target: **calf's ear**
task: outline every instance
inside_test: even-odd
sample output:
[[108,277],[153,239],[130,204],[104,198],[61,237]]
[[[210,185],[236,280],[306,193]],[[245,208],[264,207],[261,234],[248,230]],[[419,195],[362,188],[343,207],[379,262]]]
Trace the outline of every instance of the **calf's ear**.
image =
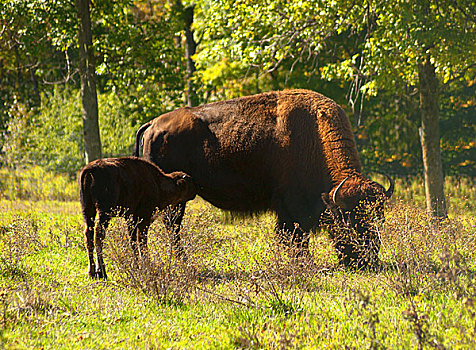
[[179,191],[187,191],[191,189],[192,182],[189,176],[185,175],[183,175],[177,180],[176,184]]
[[187,181],[183,178],[181,178],[177,180],[177,186],[179,190],[185,190],[187,185]]

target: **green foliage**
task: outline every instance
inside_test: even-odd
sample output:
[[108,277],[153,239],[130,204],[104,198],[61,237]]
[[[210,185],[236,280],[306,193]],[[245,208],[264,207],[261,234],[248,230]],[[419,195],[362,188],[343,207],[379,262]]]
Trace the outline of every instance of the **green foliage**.
[[[192,27],[198,46],[194,59],[197,69],[193,79],[202,103],[286,88],[307,88],[323,93],[340,103],[351,118],[364,168],[368,171],[384,171],[402,174],[415,174],[421,171],[421,148],[418,133],[420,123],[417,74],[419,59],[430,53],[440,82],[440,116],[442,155],[445,173],[475,175],[475,92],[474,75],[475,49],[474,4],[467,0],[437,2],[425,0],[415,2],[311,1],[256,1],[208,0],[199,2],[184,1],[183,6],[194,5],[195,20]],[[0,159],[2,165],[37,164],[59,172],[76,170],[84,163],[78,90],[77,16],[74,2],[61,0],[51,1],[6,0],[0,3],[0,132],[3,143]],[[185,70],[182,14],[177,4],[163,0],[140,1],[126,0],[114,1],[92,2],[91,11],[103,150],[105,156],[130,154],[133,134],[138,126],[162,113],[184,105]]]
[[[0,3],[0,58],[0,76],[2,80],[0,87],[0,98],[7,102],[14,102],[15,98],[25,104],[38,106],[40,102],[40,84],[60,81],[69,76],[72,70],[69,62],[71,53],[67,49],[74,43],[77,28],[76,21],[76,12],[74,8],[74,2],[62,0],[49,1],[39,0],[34,1],[24,0],[5,0]],[[0,105],[0,115],[5,107]]]
[[440,111],[441,119],[440,125],[441,133],[442,160],[447,173],[455,175],[460,174],[466,174],[472,176],[476,176],[476,93],[476,84],[472,83],[470,84],[459,84],[446,91],[442,94]]
[[180,104],[181,93],[183,89],[185,72],[183,61],[183,49],[177,43],[180,24],[174,15],[169,3],[164,1],[136,2],[129,0],[119,1],[101,1],[94,6],[92,11],[94,47],[97,53],[96,72],[98,79],[100,91],[114,91],[134,114],[142,121],[151,119],[165,110]]
[[[79,91],[55,89],[51,95],[43,96],[41,108],[35,113],[18,103],[13,107],[11,113],[15,115],[9,122],[2,151],[5,155],[3,166],[12,167],[21,167],[39,165],[50,171],[74,174],[84,165],[84,149],[82,135],[81,99]],[[136,131],[139,126],[134,116],[127,115],[127,109],[114,93],[98,95],[100,131],[103,139],[103,153],[105,157],[118,156],[124,156],[132,154],[132,147]]]
[[78,199],[78,186],[76,180],[65,174],[57,174],[49,172],[38,166],[22,169],[0,169],[0,197],[12,200],[29,200],[33,201],[44,200],[72,201]]
[[[95,52],[97,84],[100,93],[115,93],[128,108],[128,114],[135,113],[141,121],[148,120],[167,109],[180,105],[184,82],[184,69],[180,69],[183,62],[183,48],[177,44],[177,34],[180,30],[178,20],[167,2],[161,1],[147,4],[128,0],[120,1],[103,1],[92,4],[91,15],[93,34],[93,48]],[[77,41],[78,20],[74,2],[61,0],[53,1],[17,1],[10,0],[0,3],[0,43],[0,98],[5,104],[0,103],[0,129],[4,130],[8,117],[2,114],[18,101],[26,106],[40,106],[42,94],[53,93],[53,83],[59,83],[76,88],[80,87],[77,69],[79,64]]]

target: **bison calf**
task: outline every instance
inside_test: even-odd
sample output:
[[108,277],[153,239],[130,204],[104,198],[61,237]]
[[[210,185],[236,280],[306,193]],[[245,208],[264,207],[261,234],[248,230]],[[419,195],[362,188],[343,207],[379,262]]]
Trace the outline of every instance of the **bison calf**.
[[[125,215],[131,218],[128,222],[128,226],[131,243],[136,251],[144,249],[147,243],[147,230],[153,218],[154,211],[163,209],[170,205],[178,205],[194,198],[196,194],[195,187],[189,176],[182,172],[174,172],[167,175],[157,166],[146,160],[134,157],[124,157],[95,160],[83,168],[79,176],[80,198],[82,209],[82,214],[86,225],[85,232],[85,238],[89,261],[89,276],[93,278],[107,278],[102,255],[102,244],[108,224],[112,216]],[[97,259],[97,270],[94,258],[94,248],[96,249]],[[99,215],[95,226],[96,211]]]

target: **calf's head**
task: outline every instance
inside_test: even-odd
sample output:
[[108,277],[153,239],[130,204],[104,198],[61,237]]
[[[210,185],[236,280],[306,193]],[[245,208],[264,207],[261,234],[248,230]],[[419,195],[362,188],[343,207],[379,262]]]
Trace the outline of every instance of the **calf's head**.
[[166,175],[168,181],[162,181],[161,187],[167,196],[168,201],[170,205],[174,205],[194,199],[197,193],[196,187],[190,176],[182,172],[177,171]]
[[378,254],[381,242],[380,238],[379,225],[384,221],[384,203],[392,196],[394,189],[394,182],[389,178],[390,186],[387,190],[379,184],[362,177],[350,177],[345,179],[328,193],[322,193],[322,199],[327,208],[323,218],[323,223],[327,228],[336,248],[340,262],[347,266],[358,268],[376,264],[378,260]]

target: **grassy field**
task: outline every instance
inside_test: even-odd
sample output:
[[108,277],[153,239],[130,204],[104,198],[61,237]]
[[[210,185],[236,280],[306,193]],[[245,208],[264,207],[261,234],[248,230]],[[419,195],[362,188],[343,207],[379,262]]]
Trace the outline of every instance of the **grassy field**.
[[472,349],[476,347],[476,256],[476,190],[474,180],[449,178],[447,186],[451,219],[437,228],[430,225],[423,209],[423,190],[419,180],[397,181],[397,193],[389,204],[382,233],[381,266],[377,271],[351,271],[340,268],[326,232],[314,234],[311,241],[312,259],[298,262],[289,258],[289,253],[276,244],[273,232],[274,217],[269,214],[256,218],[229,220],[228,216],[198,198],[189,205],[184,221],[183,236],[189,258],[186,263],[174,258],[170,248],[168,235],[160,222],[154,223],[149,234],[150,258],[138,267],[125,240],[126,227],[124,219],[115,219],[108,231],[105,250],[109,281],[91,281],[87,276],[87,256],[83,243],[83,225],[78,201],[57,201],[37,195],[34,201],[9,197],[0,201],[0,348],[15,349],[83,348],[96,349],[136,348],[141,349],[315,349],[325,348],[386,349]]

